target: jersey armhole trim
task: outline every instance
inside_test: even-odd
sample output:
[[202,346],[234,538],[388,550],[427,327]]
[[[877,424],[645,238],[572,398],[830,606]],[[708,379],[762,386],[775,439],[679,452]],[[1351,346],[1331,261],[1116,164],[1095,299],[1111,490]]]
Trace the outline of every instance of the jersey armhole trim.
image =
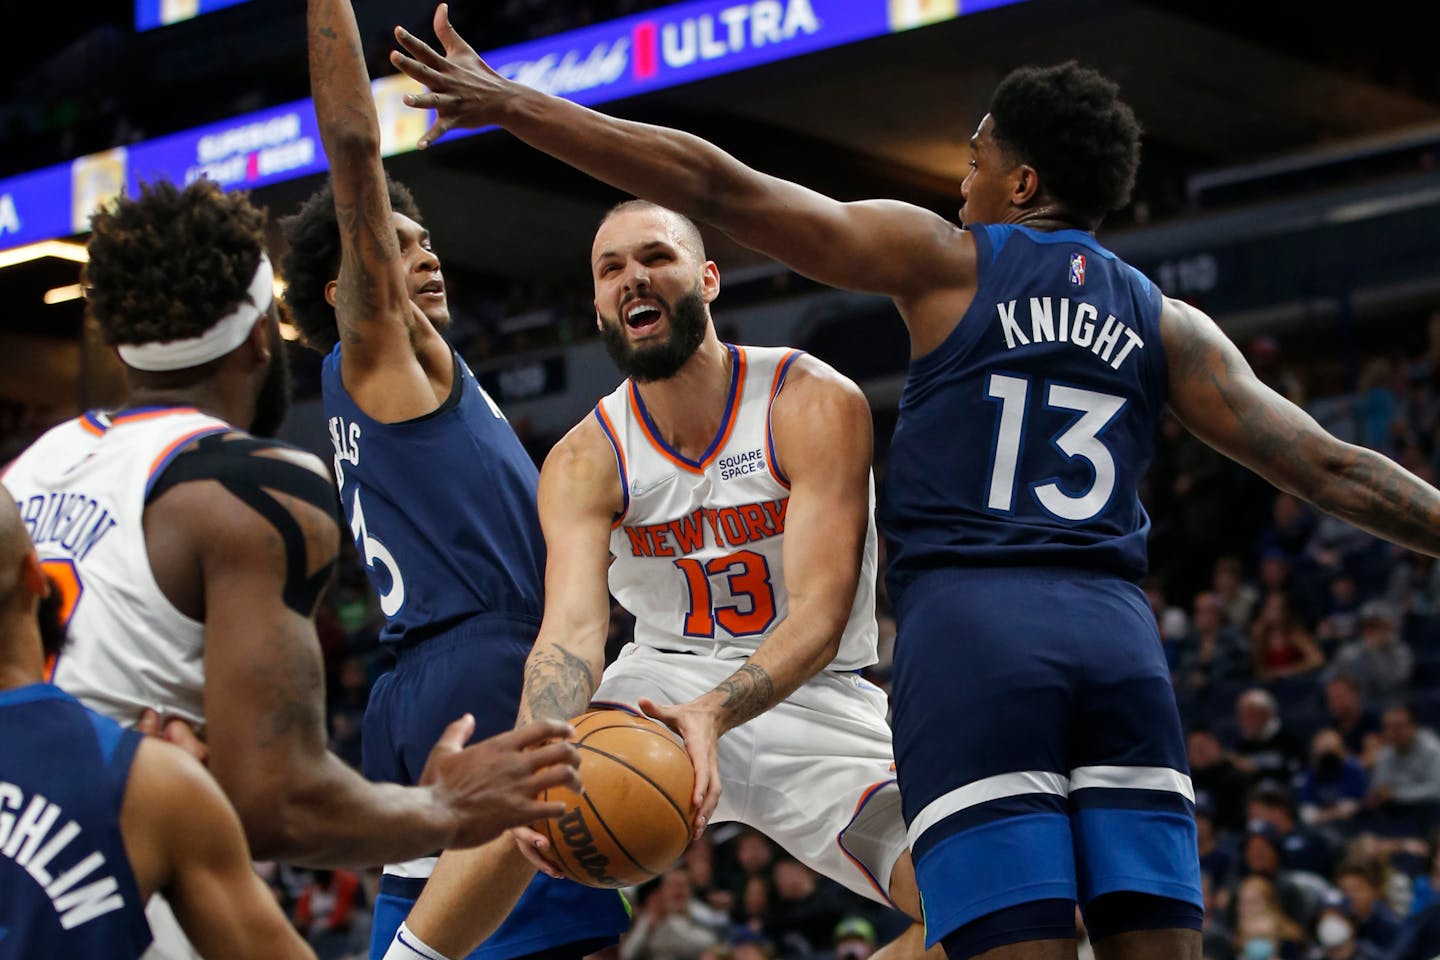
[[791,485],[788,478],[779,467],[775,450],[772,423],[773,404],[783,388],[790,369],[794,362],[805,354],[803,350],[790,350],[777,366],[770,391],[767,407],[765,432],[766,438],[766,463],[772,478],[788,490]]
[[622,495],[622,510],[613,517],[611,526],[612,530],[619,528],[628,511],[630,498],[625,456],[616,432],[604,410],[603,402],[595,406],[595,415],[614,452],[619,476]]
[[440,416],[458,407],[461,399],[464,375],[459,356],[452,346],[451,350],[452,368],[452,387],[445,400],[433,410],[412,418],[384,424],[391,427],[402,427],[415,425]]

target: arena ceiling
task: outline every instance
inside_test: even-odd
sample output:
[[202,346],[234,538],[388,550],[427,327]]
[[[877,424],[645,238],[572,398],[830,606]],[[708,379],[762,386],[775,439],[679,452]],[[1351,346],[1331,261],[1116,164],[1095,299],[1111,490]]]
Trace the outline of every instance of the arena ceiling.
[[[1257,163],[1286,154],[1440,125],[1440,77],[1432,47],[1437,24],[1416,20],[1421,6],[1369,2],[1361,15],[1325,17],[1310,5],[1274,5],[1274,26],[1259,22],[1256,3],[1148,3],[1137,0],[1032,0],[1022,4],[654,94],[605,108],[626,117],[676,125],[708,137],[755,166],[843,198],[888,196],[914,201],[951,217],[958,206],[968,141],[994,84],[1013,66],[1076,58],[1118,79],[1147,130],[1141,195],[1174,197],[1190,174]],[[501,132],[492,132],[390,160],[392,173],[413,187],[448,269],[459,275],[583,284],[590,232],[600,212],[619,195],[535,153]],[[0,270],[0,295],[8,305],[0,330],[73,338],[79,306],[43,307],[40,296],[76,267],[51,263]],[[304,64],[302,4],[296,1],[257,30],[254,45],[230,37],[229,49],[264,50],[266,63]],[[316,183],[312,178],[265,188],[255,195],[277,215],[291,211]],[[190,59],[191,83],[256,67],[254,63]],[[754,258],[710,234],[713,255],[727,270],[755,263]],[[362,22],[384,16],[386,0],[362,0]],[[84,2],[67,28],[76,37],[88,29]],[[114,5],[89,2],[94,21],[114,18]],[[30,62],[43,62],[43,51],[31,50]]]

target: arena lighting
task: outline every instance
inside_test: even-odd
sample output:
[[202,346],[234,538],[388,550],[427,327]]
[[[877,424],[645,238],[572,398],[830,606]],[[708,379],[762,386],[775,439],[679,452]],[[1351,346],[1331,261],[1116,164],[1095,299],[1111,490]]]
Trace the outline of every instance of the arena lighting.
[[0,251],[0,269],[48,257],[53,257],[83,263],[88,261],[88,250],[83,244],[56,240],[46,240],[7,250]]
[[[692,0],[482,53],[489,64],[506,77],[586,105],[594,106],[941,22],[1025,0],[771,0]],[[90,213],[120,191],[136,196],[140,182],[167,179],[180,184],[205,176],[226,189],[253,189],[326,171],[312,100],[307,98],[166,136],[132,144],[0,180],[0,247],[86,233]],[[371,82],[380,121],[382,155],[387,157],[413,151],[435,114],[403,106],[403,95],[423,89],[397,73]],[[204,12],[213,0],[172,0]],[[467,130],[447,133],[440,144],[482,132]]]
[[43,302],[47,305],[53,305],[72,301],[83,297],[83,287],[77,283],[69,285],[57,287],[46,291],[43,297]]

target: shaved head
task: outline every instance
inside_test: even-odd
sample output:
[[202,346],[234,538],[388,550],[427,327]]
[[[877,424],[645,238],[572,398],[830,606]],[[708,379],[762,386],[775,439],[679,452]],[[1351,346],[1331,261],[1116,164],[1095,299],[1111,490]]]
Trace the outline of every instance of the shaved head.
[[673,210],[643,199],[631,199],[617,204],[608,210],[597,227],[597,231],[615,216],[632,212],[655,211],[665,215],[671,222],[672,233],[676,241],[682,245],[702,263],[707,259],[701,234],[696,224],[689,218]]

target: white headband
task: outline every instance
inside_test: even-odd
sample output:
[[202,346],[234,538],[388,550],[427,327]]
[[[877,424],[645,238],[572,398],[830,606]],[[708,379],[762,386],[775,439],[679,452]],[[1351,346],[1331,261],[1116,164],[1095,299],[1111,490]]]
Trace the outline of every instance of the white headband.
[[139,370],[153,372],[178,370],[198,366],[225,355],[237,348],[247,337],[257,321],[267,313],[274,299],[273,270],[268,258],[262,251],[254,276],[244,297],[236,307],[199,336],[187,339],[120,345],[116,348],[124,364]]

